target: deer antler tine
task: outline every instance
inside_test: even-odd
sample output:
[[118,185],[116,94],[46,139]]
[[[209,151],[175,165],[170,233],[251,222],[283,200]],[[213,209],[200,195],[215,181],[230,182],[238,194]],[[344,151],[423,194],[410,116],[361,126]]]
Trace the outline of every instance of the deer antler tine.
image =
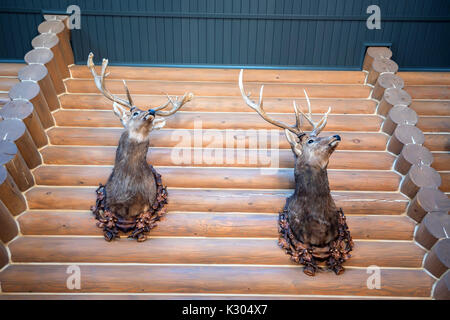
[[298,108],[298,106],[295,100],[293,100],[293,106],[296,118],[296,126],[300,131],[302,123],[301,118],[301,114]]
[[[174,105],[175,103],[173,98],[169,95],[167,95],[167,97],[170,103]],[[176,102],[178,99],[178,97],[176,97],[175,100]]]
[[315,127],[312,134],[315,135],[317,135],[323,130],[327,123],[328,116],[331,111],[331,107],[330,106],[327,112],[326,112],[319,122]]
[[310,123],[314,130],[315,124],[310,116],[306,115],[303,111],[300,111],[304,118]]
[[91,52],[88,56],[87,66],[91,71],[97,88],[104,96],[110,100],[128,108],[132,108],[132,103],[131,103],[112,94],[106,89],[105,85],[104,80],[109,74],[106,73],[107,68],[108,64],[108,59],[102,59],[102,65],[101,74],[99,75],[97,74],[93,60],[94,54]]
[[305,89],[303,89],[307,102],[308,106],[308,111],[310,118],[312,115],[311,108],[311,104],[307,93]]
[[298,127],[290,126],[278,120],[269,117],[264,110],[263,105],[263,95],[264,85],[261,86],[260,91],[259,102],[257,104],[248,97],[250,96],[246,94],[243,84],[243,70],[242,68],[239,74],[239,79],[238,83],[241,94],[243,99],[249,107],[256,111],[263,119],[272,124],[276,126],[281,128],[286,129],[298,135],[302,132]]
[[[249,107],[256,110],[255,108],[256,106],[254,102],[248,97],[250,97],[250,93],[247,95],[243,86],[243,69],[241,69],[239,76],[239,88],[241,92],[242,97]],[[261,96],[260,97],[261,99]]]
[[109,62],[107,58],[106,60],[105,57],[102,61],[102,66],[101,75],[104,79],[106,71],[106,70]]
[[125,80],[123,80],[123,82],[126,92],[127,97],[130,105],[133,106],[134,106],[134,104],[130,93]]
[[152,108],[155,112],[161,110],[165,108],[171,103],[172,103],[172,100],[170,96],[166,93],[164,93],[166,96],[168,100],[163,104],[157,107],[153,108]]
[[193,94],[191,93],[185,93],[181,100],[172,101],[174,100],[168,95],[167,96],[169,101],[173,106],[172,110],[167,111],[163,111],[160,109],[154,111],[156,111],[156,115],[166,117],[171,115],[175,113],[186,103],[192,100],[193,98]]

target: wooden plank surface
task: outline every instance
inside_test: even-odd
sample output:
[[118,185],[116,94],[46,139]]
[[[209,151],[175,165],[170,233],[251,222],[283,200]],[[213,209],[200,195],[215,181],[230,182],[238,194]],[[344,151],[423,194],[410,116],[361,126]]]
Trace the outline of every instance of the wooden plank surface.
[[425,115],[430,116],[450,116],[450,101],[446,100],[413,100],[412,105],[411,103],[410,108],[416,111],[419,116]]
[[450,85],[435,85],[431,86],[427,85],[406,85],[404,88],[411,96],[414,99],[431,99],[450,100]]
[[[258,213],[267,212],[271,213],[281,211],[285,203],[285,199],[292,194],[291,190],[276,191],[258,190],[227,190],[179,189],[169,189],[168,211],[194,211],[229,212],[253,212]],[[338,207],[342,207],[346,214],[380,214],[394,215],[403,213],[409,201],[406,197],[396,192],[347,192],[337,191],[332,193]],[[29,209],[85,210],[91,207],[95,201],[95,187],[44,187],[40,186],[31,188],[26,194]]]
[[[331,114],[371,114],[375,113],[376,101],[365,99],[347,99],[329,98],[327,99],[311,99],[312,109],[314,113],[325,113],[331,105]],[[182,107],[181,111],[198,112],[244,112],[253,113],[254,111],[246,105],[241,97],[200,97],[195,97],[192,101]],[[66,109],[79,109],[108,110],[112,112],[112,102],[100,94],[75,94],[64,94],[59,97],[63,108]],[[293,113],[293,99],[289,98],[272,98],[268,97],[264,99],[264,109],[270,113]],[[134,104],[144,110],[163,104],[168,101],[166,95],[143,95],[133,94],[133,100]],[[307,103],[305,98],[295,99],[296,103],[307,110]],[[117,95],[125,99],[126,95]]]
[[[250,139],[254,134],[245,130],[218,130],[210,129],[202,134],[195,134],[194,130],[189,130],[163,129],[151,132],[150,141],[150,147],[203,147],[216,148],[220,147],[229,148],[250,148]],[[123,128],[75,128],[67,127],[61,128],[55,127],[47,130],[51,144],[56,145],[79,145],[102,146],[117,146],[120,136],[123,132]],[[377,132],[341,132],[323,131],[320,136],[330,136],[338,133],[342,139],[337,150],[360,150],[385,151],[389,136],[383,133]],[[287,141],[284,132],[276,130],[268,133],[266,145],[259,141],[258,147],[263,148],[272,148],[291,149]],[[221,145],[219,141],[223,142]]]
[[432,153],[434,161],[431,166],[436,170],[439,171],[450,171],[450,153],[448,152],[434,152]]
[[450,116],[420,116],[418,120],[418,122],[416,126],[424,132],[437,132],[446,133],[450,132]]
[[[151,148],[148,152],[147,159],[148,163],[157,166],[181,166],[204,167],[270,167],[293,168],[295,161],[294,155],[290,149],[268,150],[257,150],[233,149],[225,150],[214,148],[203,149],[200,154],[194,150],[187,148],[174,149],[170,148]],[[54,165],[114,165],[116,146],[47,146],[40,150],[45,164]],[[329,169],[345,169],[362,170],[366,169],[381,170],[391,170],[395,156],[382,151],[352,151],[338,150],[333,153],[328,166]],[[179,156],[187,155],[188,161],[179,161]],[[256,162],[250,160],[256,157]],[[243,157],[244,161],[237,161]],[[236,159],[232,161],[228,159]]]
[[5,104],[10,101],[9,96],[7,92],[0,92],[0,104],[1,106]]
[[450,192],[450,172],[439,172],[441,177],[442,181],[441,185],[439,189],[443,191],[444,192]]
[[450,134],[445,134],[437,133],[435,134],[425,134],[425,141],[424,146],[428,148],[431,151],[450,151]]
[[23,63],[0,63],[0,76],[17,77],[18,75],[18,71],[27,65]]
[[0,91],[9,91],[11,87],[20,82],[19,81],[17,78],[1,78],[0,76]]
[[[225,237],[256,238],[278,238],[278,214],[260,213],[197,212],[169,212],[151,233],[152,236],[175,237]],[[88,236],[96,236],[101,235],[101,230],[96,225],[96,221],[93,214],[89,211],[53,211],[39,210],[37,211],[27,211],[18,218],[22,234],[27,235],[60,235],[69,236],[73,235]],[[348,215],[347,220],[353,239],[380,240],[412,240],[415,223],[406,216],[368,216]]]
[[[177,112],[174,116],[167,118],[165,128],[176,129],[238,129],[279,129],[265,121],[257,113],[210,113],[188,112]],[[73,110],[59,110],[53,113],[57,125],[61,127],[117,127],[122,128],[123,126],[118,118],[111,111]],[[334,131],[378,131],[382,123],[382,118],[377,115],[329,115],[327,125],[327,130]],[[290,124],[295,124],[295,116],[293,112],[292,114],[278,114],[272,117]],[[316,121],[320,120],[321,115],[314,115],[312,120]],[[304,130],[310,130],[311,126],[305,124]]]
[[[237,84],[238,69],[192,69],[111,67],[107,87],[115,93],[125,93],[121,79],[126,79],[136,104],[145,109],[165,102],[164,92],[180,95],[189,90],[197,97],[168,121],[166,129],[152,133],[148,161],[157,167],[169,189],[168,214],[152,232],[149,241],[139,244],[124,237],[111,243],[104,241],[89,208],[95,201],[95,187],[109,176],[122,126],[111,111],[111,102],[100,95],[95,87],[89,70],[84,66],[71,66],[73,79],[65,80],[69,93],[60,97],[63,109],[54,113],[58,127],[49,129],[50,145],[41,150],[45,164],[34,171],[38,185],[26,192],[30,209],[18,218],[22,235],[9,245],[14,263],[0,274],[3,292],[71,293],[66,286],[68,264],[81,263],[83,288],[78,293],[129,293],[149,294],[155,297],[208,297],[239,295],[309,297],[316,295],[339,297],[430,297],[433,280],[421,269],[424,251],[413,242],[414,222],[404,215],[409,199],[397,192],[400,176],[391,171],[394,157],[385,151],[388,136],[379,131],[383,119],[374,114],[376,102],[368,99],[370,88],[363,85],[365,74],[360,72],[245,70],[246,89],[257,96],[260,83],[265,83],[265,108],[276,118],[293,124],[292,97],[305,108],[303,88],[307,89],[316,117],[331,105],[333,111],[324,135],[340,134],[343,139],[330,161],[329,177],[334,199],[345,212],[355,243],[355,249],[344,274],[338,277],[331,273],[322,273],[314,278],[307,277],[277,245],[277,215],[292,192],[294,158],[283,132],[268,124],[243,103]],[[405,79],[406,89],[413,97],[412,109],[422,116],[417,126],[427,132],[425,145],[433,151],[435,168],[441,171],[448,170],[448,153],[437,152],[449,149],[448,107],[450,88],[448,74],[418,74],[413,76],[409,73]],[[256,153],[251,153],[256,146],[251,134],[251,129],[276,129],[274,139]],[[365,268],[370,265],[381,266],[382,286],[381,290],[368,290],[366,283],[368,275]],[[279,172],[264,176],[258,167],[276,165],[271,162],[248,162],[249,155],[278,157]],[[172,152],[196,147],[188,152],[192,160],[201,151],[204,161],[179,163]],[[231,150],[234,161],[226,163],[226,154],[217,157],[219,162],[207,162],[206,156],[215,154],[221,146]],[[449,172],[443,172],[443,191],[450,192]],[[201,121],[204,131],[200,136],[194,134],[194,124]],[[242,154],[247,161],[236,161]]]
[[[182,95],[186,92],[191,92],[198,96],[241,96],[237,81],[237,77],[235,82],[200,82],[178,81],[142,80],[128,80],[127,85],[132,94],[152,94],[161,95],[166,93],[172,95]],[[309,97],[318,98],[367,98],[370,92],[370,88],[363,85],[304,84],[282,84],[266,83],[264,89],[264,97],[304,97],[303,90],[306,90]],[[68,93],[99,93],[92,79],[68,79],[63,82],[65,82]],[[109,79],[107,83],[108,90],[113,93],[124,93],[124,88],[122,80],[117,80]],[[259,92],[260,83],[245,83],[245,88],[247,92]]]
[[[81,289],[77,292],[120,292],[211,293],[231,294],[235,293],[260,294],[316,294],[324,295],[337,294],[341,295],[400,296],[430,297],[432,287],[434,280],[422,270],[412,269],[397,269],[381,268],[382,287],[378,290],[372,290],[367,287],[367,281],[368,275],[365,268],[348,268],[344,274],[338,277],[333,273],[320,273],[320,282],[318,277],[309,277],[303,274],[301,268],[291,267],[219,266],[146,266],[130,265],[126,266],[100,265],[80,265],[81,276]],[[11,265],[0,274],[3,292],[70,292],[66,284],[67,276],[67,265],[36,265]]]
[[[223,188],[246,189],[295,189],[293,168],[278,169],[274,172],[258,168],[227,168],[159,167],[155,169],[163,176],[163,183],[169,187],[188,188]],[[112,171],[112,166],[71,166],[45,165],[36,169],[34,173],[37,185],[56,186],[96,186],[100,183],[105,184]],[[393,171],[349,170],[328,170],[328,174],[331,190],[356,191],[396,191],[401,180],[401,176]]]
[[[233,69],[187,68],[137,67],[108,66],[108,71],[110,72],[109,79],[142,80],[157,80],[164,79],[170,81],[205,81],[228,82],[237,82],[240,69]],[[258,82],[262,81],[266,82],[285,83],[325,83],[348,84],[364,84],[364,73],[357,71],[302,70],[251,70],[245,70],[245,81]],[[75,65],[70,67],[73,78],[91,79],[92,75],[89,69],[85,66],[79,65]],[[101,66],[96,67],[98,74],[101,70]]]
[[401,77],[405,82],[406,85],[450,85],[450,72],[411,72],[398,72],[397,75]]
[[[295,265],[287,254],[277,244],[278,239],[237,239],[223,238],[219,239],[211,238],[207,239],[195,238],[151,238],[137,246],[135,241],[130,239],[122,239],[118,241],[108,242],[101,237],[56,237],[22,237],[9,244],[12,262],[20,263],[38,262],[43,263],[137,263],[160,264],[246,264],[269,265]],[[416,268],[421,266],[425,250],[421,249],[412,241],[355,241],[352,257],[345,264],[346,266],[367,267],[371,265],[376,265],[380,267],[393,267]],[[387,252],[386,247],[391,248]],[[33,250],[28,249],[33,246]]]

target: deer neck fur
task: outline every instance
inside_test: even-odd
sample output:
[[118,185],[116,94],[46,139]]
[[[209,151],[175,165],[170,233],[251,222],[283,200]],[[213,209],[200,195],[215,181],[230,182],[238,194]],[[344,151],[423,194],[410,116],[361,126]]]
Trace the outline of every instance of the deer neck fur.
[[[147,155],[149,144],[149,139],[145,139],[141,140],[130,137],[129,132],[125,131],[121,136],[116,154],[115,164],[115,168],[127,168],[130,173],[135,169],[140,167],[143,165],[147,166]],[[139,171],[134,171],[138,174],[139,174]]]
[[337,234],[337,208],[331,196],[330,191],[327,173],[327,167],[323,168],[314,166],[297,161],[295,169],[295,182],[296,186],[294,194],[288,200],[288,217],[292,229],[298,240],[314,245],[322,246],[325,245],[335,238]]
[[304,201],[311,202],[311,198],[326,198],[331,197],[329,185],[327,172],[327,168],[323,168],[312,166],[308,164],[298,164],[295,169],[295,182],[296,186],[294,195],[300,198]]

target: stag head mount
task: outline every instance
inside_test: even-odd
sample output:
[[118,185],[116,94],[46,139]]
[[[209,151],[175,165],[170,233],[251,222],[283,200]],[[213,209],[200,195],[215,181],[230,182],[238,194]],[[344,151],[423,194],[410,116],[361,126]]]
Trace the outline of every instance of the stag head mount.
[[[193,93],[187,93],[180,99],[177,97],[172,97],[166,94],[168,101],[160,106],[146,110],[142,110],[134,105],[133,101],[125,80],[123,82],[125,89],[127,100],[112,94],[105,86],[105,79],[109,74],[107,72],[108,60],[103,58],[101,71],[100,75],[97,74],[93,60],[94,55],[91,52],[88,57],[87,65],[93,76],[97,88],[105,97],[113,102],[113,107],[114,113],[120,120],[125,129],[128,131],[130,139],[140,142],[147,140],[151,131],[160,129],[164,127],[166,122],[164,118],[176,113],[182,106],[193,99]],[[169,110],[162,110],[169,106],[169,103],[173,107]]]
[[[265,111],[263,105],[263,90],[264,86],[261,86],[258,104],[250,99],[250,95],[245,92],[243,81],[243,69],[241,69],[239,77],[239,86],[242,97],[248,106],[254,110],[266,121],[284,130],[287,139],[296,157],[298,163],[305,165],[309,165],[313,167],[318,167],[325,170],[328,164],[329,158],[336,148],[341,140],[340,135],[334,135],[327,137],[319,137],[320,132],[324,129],[327,123],[328,116],[331,111],[331,106],[328,110],[318,122],[314,122],[312,118],[311,103],[305,89],[304,92],[308,106],[308,112],[306,115],[294,100],[293,107],[297,122],[293,125],[289,125],[276,119],[270,117]],[[312,130],[307,132],[302,129],[303,121],[303,117],[311,125]]]

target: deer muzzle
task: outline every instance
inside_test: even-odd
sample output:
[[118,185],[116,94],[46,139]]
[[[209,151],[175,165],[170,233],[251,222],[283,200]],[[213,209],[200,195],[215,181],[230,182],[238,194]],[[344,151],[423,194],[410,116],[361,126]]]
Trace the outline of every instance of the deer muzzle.
[[151,117],[152,121],[155,117],[156,112],[152,109],[149,109],[144,117],[145,122],[146,121],[150,119]]
[[334,147],[341,141],[341,137],[338,135],[333,135],[330,139],[329,145],[332,147]]

